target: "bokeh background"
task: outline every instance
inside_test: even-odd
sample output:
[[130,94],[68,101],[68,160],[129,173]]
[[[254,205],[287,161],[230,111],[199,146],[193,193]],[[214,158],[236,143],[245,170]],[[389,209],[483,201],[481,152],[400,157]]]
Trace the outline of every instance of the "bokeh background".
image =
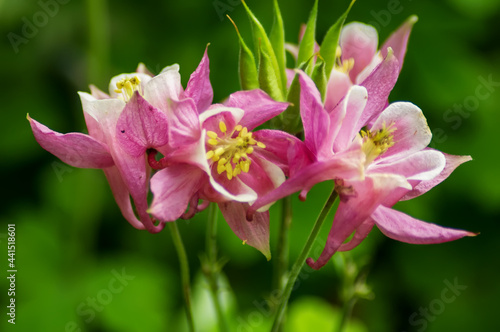
[[[178,262],[168,229],[155,235],[133,229],[121,216],[101,170],[69,168],[34,142],[25,113],[59,132],[86,131],[77,91],[87,91],[90,82],[105,90],[112,75],[135,70],[138,62],[144,62],[155,74],[169,64],[180,63],[184,85],[201,58],[206,44],[210,42],[209,53],[216,102],[238,89],[237,64],[238,45],[234,29],[224,14],[229,14],[236,21],[243,35],[250,41],[250,26],[239,0],[203,1],[69,1],[0,1],[1,113],[0,145],[2,188],[0,220],[0,273],[1,331],[185,331]],[[451,154],[470,154],[475,159],[457,169],[448,180],[418,199],[398,204],[397,208],[423,220],[482,233],[476,237],[439,245],[425,246],[407,245],[386,238],[376,229],[361,246],[319,271],[306,270],[292,295],[286,331],[334,331],[341,313],[343,280],[342,261],[353,262],[362,272],[374,298],[358,300],[349,331],[491,331],[497,329],[500,288],[498,225],[500,213],[500,191],[498,123],[500,119],[500,1],[496,0],[357,0],[347,21],[371,22],[378,30],[382,41],[412,13],[420,18],[413,31],[403,71],[390,100],[409,100],[422,108],[435,135],[431,146]],[[269,331],[270,316],[265,301],[272,290],[272,263],[251,247],[243,246],[221,218],[219,224],[219,255],[229,261],[224,268],[226,308],[232,331]],[[194,310],[199,331],[216,331],[214,314],[200,270],[199,256],[204,250],[205,212],[188,221],[178,222],[189,255],[193,285]],[[291,231],[291,260],[297,256],[332,184],[326,183],[313,188],[305,204],[294,198],[294,219]],[[10,222],[16,225],[17,268],[16,293],[16,326],[7,323],[7,226]],[[313,0],[281,0],[287,42],[296,42],[300,23],[306,22]],[[347,0],[321,0],[317,34],[319,40],[348,4]],[[272,25],[271,1],[247,0],[267,29]],[[272,207],[272,231],[275,236],[280,207]],[[329,228],[328,221],[321,233],[324,239]],[[122,276],[121,283],[112,283],[117,274]],[[27,22],[39,24],[30,29]]]

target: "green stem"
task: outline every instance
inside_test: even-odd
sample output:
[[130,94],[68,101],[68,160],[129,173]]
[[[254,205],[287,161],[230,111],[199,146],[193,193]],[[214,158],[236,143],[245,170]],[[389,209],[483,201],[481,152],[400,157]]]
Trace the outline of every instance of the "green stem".
[[286,286],[282,295],[276,316],[272,328],[272,332],[278,332],[281,326],[281,323],[283,319],[287,304],[291,294],[293,287],[302,268],[307,258],[321,228],[335,201],[338,196],[337,192],[333,189],[314,225],[312,230],[302,251],[292,267]]
[[181,272],[181,276],[184,299],[186,308],[187,319],[190,331],[193,332],[195,331],[194,323],[192,313],[190,295],[190,281],[189,268],[187,256],[181,237],[179,230],[177,226],[176,222],[169,222],[168,225],[172,236],[173,242],[177,252],[180,264]]
[[216,243],[217,237],[217,221],[218,209],[216,204],[210,203],[208,210],[208,221],[206,239],[206,248],[208,263],[204,271],[209,283],[211,293],[219,324],[219,331],[224,332],[230,331],[228,330],[219,297],[219,269],[217,259],[217,247]]
[[339,332],[343,332],[346,327],[348,321],[350,317],[357,299],[354,295],[345,303],[344,304],[343,309],[343,313],[341,321],[337,330]]
[[286,282],[286,278],[288,265],[289,247],[289,240],[288,238],[289,230],[292,220],[292,213],[291,196],[286,196],[282,201],[282,212],[281,221],[277,246],[277,253],[274,268],[274,272],[273,289],[283,289]]

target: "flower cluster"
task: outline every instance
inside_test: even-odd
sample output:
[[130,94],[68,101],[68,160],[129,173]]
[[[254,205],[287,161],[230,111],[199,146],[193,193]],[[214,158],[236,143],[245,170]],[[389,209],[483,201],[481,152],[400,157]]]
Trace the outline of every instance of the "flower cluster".
[[[177,65],[168,66],[154,77],[141,63],[135,73],[123,74],[111,79],[108,94],[93,86],[90,93],[79,92],[89,135],[78,133],[59,134],[27,116],[35,138],[42,147],[70,165],[77,167],[103,169],[122,214],[136,228],[155,233],[163,229],[167,222],[190,218],[213,202],[217,204],[230,227],[243,242],[258,249],[269,259],[269,208],[275,201],[299,191],[303,201],[311,187],[322,181],[333,180],[340,201],[324,251],[316,261],[309,259],[308,264],[316,270],[326,264],[335,252],[353,249],[364,239],[375,225],[387,236],[400,241],[419,244],[438,243],[474,235],[467,231],[445,228],[418,220],[391,208],[395,203],[421,195],[448,177],[454,169],[471,157],[448,155],[428,147],[432,134],[421,110],[409,102],[388,103],[388,98],[401,70],[411,29],[416,20],[411,16],[378,50],[378,35],[373,27],[359,23],[346,24],[335,38],[325,37],[335,45],[316,45],[310,23],[302,30],[300,46],[285,46],[297,57],[296,69],[285,69],[281,55],[260,30],[255,18],[251,16],[260,45],[258,66],[241,38],[240,71],[243,90],[233,93],[222,103],[214,103],[207,50],[184,90]],[[256,129],[264,124],[273,129]],[[154,200],[147,201],[151,191]]]

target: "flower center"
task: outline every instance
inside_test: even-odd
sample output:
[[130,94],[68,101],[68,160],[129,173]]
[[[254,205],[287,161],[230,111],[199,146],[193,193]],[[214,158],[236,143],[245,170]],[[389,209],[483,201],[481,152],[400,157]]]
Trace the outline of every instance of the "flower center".
[[243,172],[248,172],[250,167],[251,161],[247,156],[254,152],[254,147],[263,148],[267,147],[263,143],[256,141],[252,136],[252,132],[248,132],[248,128],[237,125],[229,134],[225,122],[219,121],[219,128],[223,135],[221,138],[215,131],[207,131],[209,149],[206,155],[206,159],[211,159],[213,163],[217,162],[217,170],[218,174],[226,173],[229,180]]
[[335,65],[336,69],[344,73],[349,73],[349,72],[354,66],[354,60],[353,58],[345,59],[343,62],[341,59],[342,54],[342,50],[340,46],[337,46],[336,53],[336,58]]
[[361,136],[363,139],[362,149],[366,156],[365,166],[367,166],[372,162],[379,156],[387,151],[390,147],[394,146],[393,133],[398,128],[394,127],[394,123],[392,123],[387,127],[384,121],[381,129],[373,132],[369,130],[361,130]]
[[117,82],[116,85],[117,89],[115,89],[116,94],[117,93],[121,93],[122,94],[125,101],[128,101],[132,96],[135,91],[140,91],[138,92],[142,94],[142,92],[140,86],[141,81],[138,76],[135,76],[131,78],[126,77]]

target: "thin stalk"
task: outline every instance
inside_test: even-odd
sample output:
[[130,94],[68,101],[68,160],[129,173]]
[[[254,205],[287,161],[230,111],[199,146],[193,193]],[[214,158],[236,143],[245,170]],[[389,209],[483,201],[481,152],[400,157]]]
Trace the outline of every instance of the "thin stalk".
[[278,332],[281,327],[281,324],[285,313],[286,307],[292,291],[293,287],[302,268],[318,235],[321,228],[335,201],[338,196],[337,192],[333,189],[314,225],[312,230],[302,251],[295,262],[292,268],[278,308],[272,328],[271,332]]
[[216,204],[210,203],[208,210],[208,218],[206,240],[206,249],[208,261],[207,265],[205,269],[205,274],[208,280],[213,302],[219,322],[219,331],[224,332],[228,332],[229,330],[227,326],[219,297],[219,269],[217,259],[217,246],[216,242],[217,238],[217,221],[218,209]]
[[280,290],[284,288],[284,284],[286,280],[289,256],[289,230],[292,220],[292,211],[291,196],[286,196],[282,201],[282,211],[277,248],[277,252],[274,267],[274,272],[273,289],[277,289]]
[[187,256],[183,242],[178,228],[176,222],[169,222],[168,225],[172,236],[173,242],[177,252],[179,260],[181,271],[181,275],[182,285],[186,311],[187,319],[190,331],[193,332],[195,331],[194,322],[192,314],[190,295],[191,292],[190,287],[190,281],[189,266]]
[[343,313],[341,321],[337,330],[339,332],[343,332],[352,313],[355,304],[357,300],[356,296],[352,296],[346,303],[344,303],[343,309]]

